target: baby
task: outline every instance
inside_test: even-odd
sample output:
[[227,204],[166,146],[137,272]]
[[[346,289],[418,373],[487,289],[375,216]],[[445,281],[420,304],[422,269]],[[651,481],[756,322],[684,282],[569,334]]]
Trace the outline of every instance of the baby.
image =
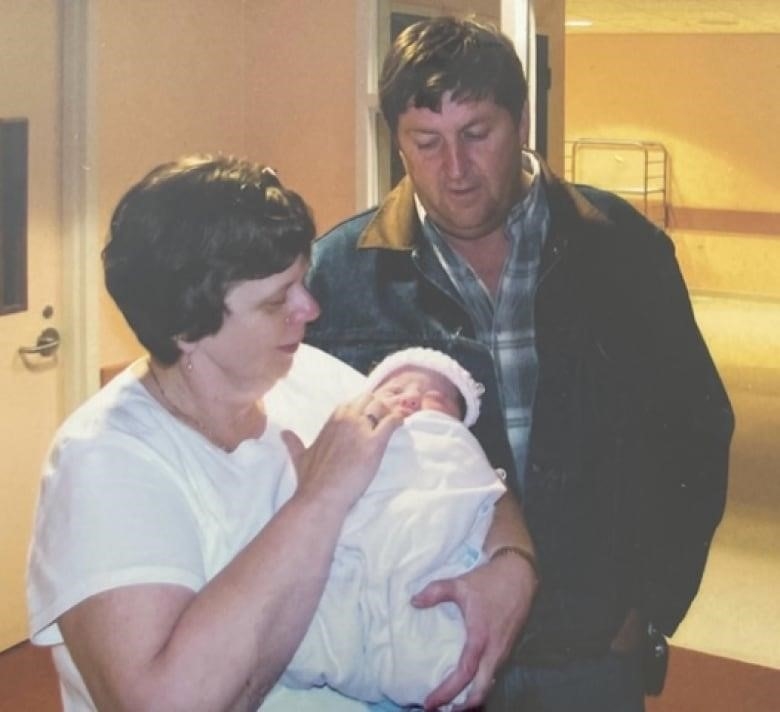
[[481,563],[484,539],[491,522],[495,503],[506,489],[468,428],[477,421],[483,389],[453,358],[432,349],[412,348],[391,354],[369,374],[367,384],[377,399],[405,415],[405,422],[392,437],[375,479],[346,519],[323,596],[310,628],[281,681],[291,687],[329,686],[350,697],[369,702],[419,705],[455,666],[466,638],[459,610],[451,603],[428,609],[414,609],[409,600],[431,581],[461,575]]

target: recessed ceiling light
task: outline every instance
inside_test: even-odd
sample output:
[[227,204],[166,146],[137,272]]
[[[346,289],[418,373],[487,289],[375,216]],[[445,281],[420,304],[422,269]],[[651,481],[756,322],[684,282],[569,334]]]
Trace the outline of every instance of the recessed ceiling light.
[[590,27],[594,24],[593,21],[586,19],[570,19],[565,21],[565,27],[581,28]]

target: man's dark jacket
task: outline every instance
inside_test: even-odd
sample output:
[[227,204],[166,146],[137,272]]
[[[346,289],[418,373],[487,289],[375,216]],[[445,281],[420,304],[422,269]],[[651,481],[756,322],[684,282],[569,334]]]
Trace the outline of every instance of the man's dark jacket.
[[[668,635],[677,627],[697,591],[713,533],[723,513],[733,416],[728,399],[697,326],[670,239],[628,204],[610,193],[561,182],[543,167],[552,223],[544,246],[535,303],[535,323],[539,370],[522,498],[524,511],[537,551],[542,582],[530,618],[514,656],[517,663],[554,664],[605,652],[630,607],[636,607]],[[310,288],[322,307],[322,316],[310,326],[306,340],[365,372],[389,352],[411,345],[424,345],[449,352],[486,386],[481,417],[473,429],[494,465],[514,473],[490,352],[474,339],[474,328],[456,290],[422,238],[410,181],[405,177],[380,206],[344,222],[315,242]]]

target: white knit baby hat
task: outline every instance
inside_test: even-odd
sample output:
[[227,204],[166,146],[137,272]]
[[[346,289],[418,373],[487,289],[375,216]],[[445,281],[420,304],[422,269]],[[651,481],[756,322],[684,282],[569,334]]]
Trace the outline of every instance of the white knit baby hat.
[[375,367],[368,375],[368,390],[373,390],[395,372],[409,366],[419,367],[440,373],[454,384],[460,391],[465,401],[466,409],[463,419],[465,425],[470,428],[478,419],[480,408],[481,397],[485,390],[483,385],[475,381],[469,372],[460,365],[455,359],[440,351],[431,348],[419,347],[411,347],[390,354]]

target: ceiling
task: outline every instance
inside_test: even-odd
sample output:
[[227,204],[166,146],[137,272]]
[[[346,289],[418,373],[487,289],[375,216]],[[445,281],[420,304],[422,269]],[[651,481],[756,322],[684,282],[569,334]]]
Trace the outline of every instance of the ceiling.
[[[780,0],[566,0],[567,32],[608,33],[780,33]],[[594,23],[589,27],[572,26],[572,21],[589,20]]]

